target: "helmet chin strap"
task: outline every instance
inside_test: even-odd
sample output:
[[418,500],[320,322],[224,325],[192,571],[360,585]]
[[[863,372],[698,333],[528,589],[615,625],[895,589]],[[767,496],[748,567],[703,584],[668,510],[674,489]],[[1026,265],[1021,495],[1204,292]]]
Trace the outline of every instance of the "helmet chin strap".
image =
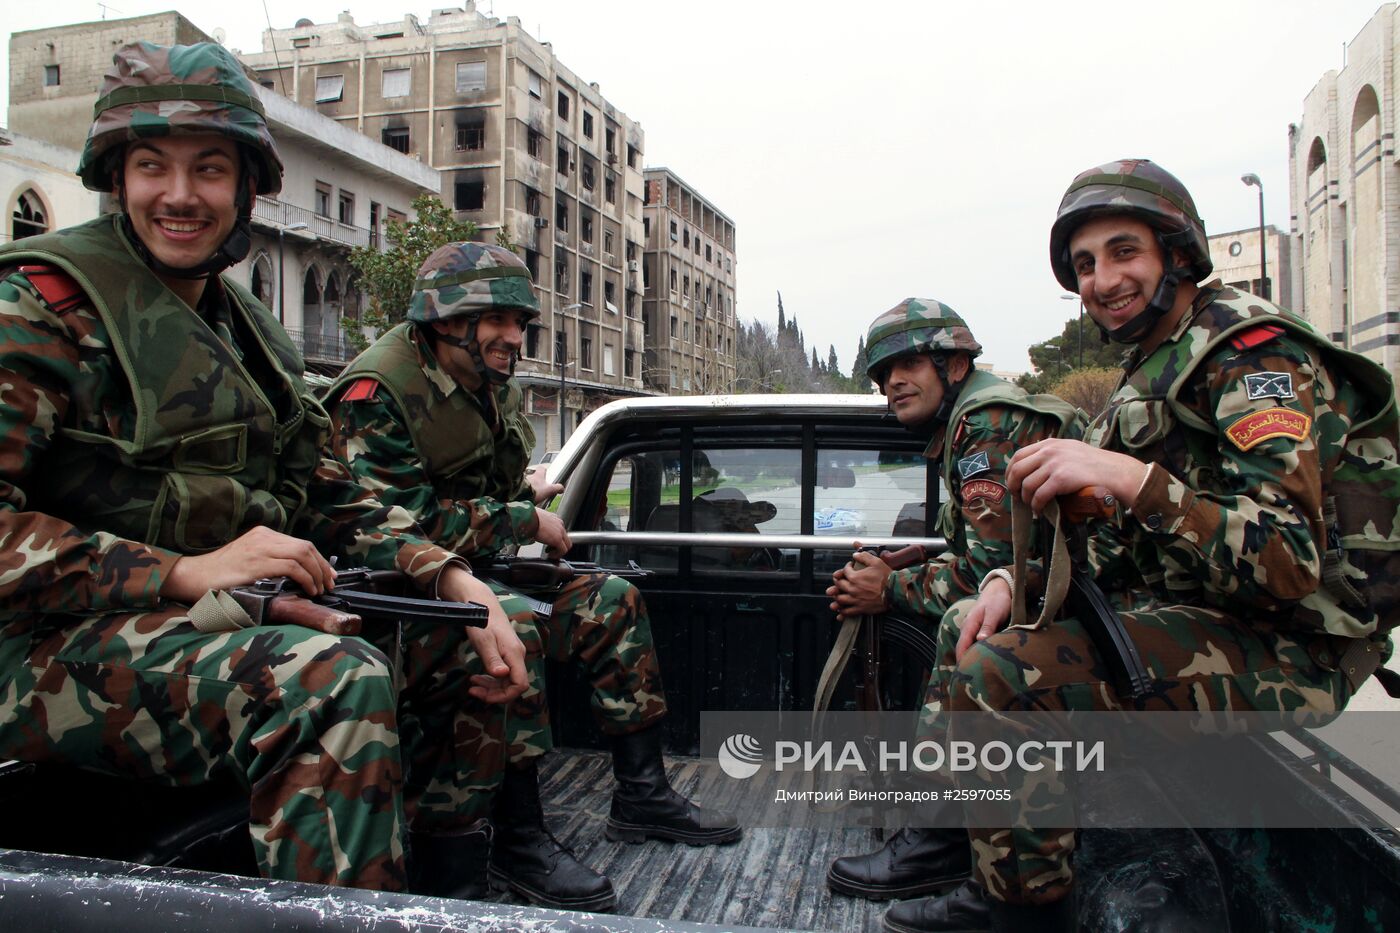
[[[1156,325],[1174,306],[1180,282],[1184,280],[1194,281],[1192,271],[1188,265],[1168,269],[1164,272],[1152,298],[1142,312],[1115,328],[1109,329],[1100,325],[1101,336],[1122,343],[1135,343],[1144,339]],[[1177,235],[1165,235],[1158,233],[1156,238],[1163,252],[1164,266],[1174,262],[1174,252],[1169,241],[1177,239]]]
[[950,379],[948,374],[947,357],[939,354],[929,353],[931,361],[943,384],[944,390],[940,405],[933,418],[934,422],[945,423],[950,420],[957,400],[971,371],[972,366],[962,379],[955,382]]
[[475,317],[469,319],[468,329],[464,337],[459,338],[447,333],[443,333],[429,327],[428,332],[433,340],[437,341],[464,351],[469,355],[477,372],[489,383],[502,386],[513,377],[518,357],[518,353],[511,353],[509,371],[501,372],[486,364],[476,337],[477,322]]

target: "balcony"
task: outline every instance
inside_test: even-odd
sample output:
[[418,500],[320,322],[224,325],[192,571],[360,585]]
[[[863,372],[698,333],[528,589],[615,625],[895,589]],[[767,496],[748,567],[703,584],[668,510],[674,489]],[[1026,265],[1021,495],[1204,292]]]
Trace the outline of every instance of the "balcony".
[[318,331],[295,328],[286,328],[286,332],[308,361],[347,362],[355,357],[359,351],[348,341],[343,333],[328,335]]
[[298,207],[271,197],[257,196],[253,210],[253,220],[275,228],[285,228],[298,223],[307,224],[307,231],[319,240],[334,242],[349,247],[364,247],[370,244],[370,233],[368,229],[339,223],[331,218],[320,215],[309,209]]

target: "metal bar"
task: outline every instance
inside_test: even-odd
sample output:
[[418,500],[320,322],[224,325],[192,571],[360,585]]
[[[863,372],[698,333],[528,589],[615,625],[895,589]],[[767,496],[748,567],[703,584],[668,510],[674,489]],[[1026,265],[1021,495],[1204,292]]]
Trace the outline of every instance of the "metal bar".
[[[710,546],[725,547],[768,547],[831,551],[854,550],[857,539],[838,536],[796,535],[778,535],[743,533],[715,533],[586,531],[570,532],[571,543],[577,544]],[[931,556],[947,549],[946,539],[939,537],[920,538],[861,536],[858,540],[862,546],[887,547],[896,548],[912,544],[923,545]]]
[[1322,760],[1316,763],[1319,769],[1325,771],[1329,764],[1394,811],[1400,812],[1400,793],[1324,741],[1305,729],[1287,729],[1288,735],[1314,752]]

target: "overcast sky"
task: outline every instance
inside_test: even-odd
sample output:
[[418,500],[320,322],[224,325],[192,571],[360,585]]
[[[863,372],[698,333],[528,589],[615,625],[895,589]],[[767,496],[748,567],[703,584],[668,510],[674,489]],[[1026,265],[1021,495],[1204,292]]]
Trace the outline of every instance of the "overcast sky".
[[[776,292],[822,355],[834,343],[843,370],[850,368],[858,338],[873,317],[908,296],[940,298],[966,316],[997,369],[1028,369],[1025,347],[1055,335],[1078,306],[1061,298],[1047,261],[1048,230],[1063,190],[1078,170],[1120,157],[1152,157],[1187,183],[1212,233],[1257,225],[1257,193],[1238,178],[1255,171],[1265,183],[1267,222],[1288,227],[1288,125],[1301,119],[1303,98],[1327,70],[1343,67],[1343,49],[1379,7],[1374,0],[1176,0],[1170,3],[868,1],[849,5],[792,2],[670,3],[665,0],[481,0],[481,10],[516,17],[585,80],[596,81],[612,104],[644,125],[646,164],[668,166],[734,220],[736,228],[740,319],[776,320]],[[115,0],[109,19],[178,9],[205,32],[224,29],[229,47],[258,52],[266,22],[262,2]],[[7,1],[4,26],[17,31],[100,19],[103,11],[93,0]],[[269,5],[274,27],[334,20],[348,0],[282,0]],[[377,0],[348,5],[359,24],[397,20],[410,11],[425,21],[432,8]],[[0,57],[8,76],[8,42]]]

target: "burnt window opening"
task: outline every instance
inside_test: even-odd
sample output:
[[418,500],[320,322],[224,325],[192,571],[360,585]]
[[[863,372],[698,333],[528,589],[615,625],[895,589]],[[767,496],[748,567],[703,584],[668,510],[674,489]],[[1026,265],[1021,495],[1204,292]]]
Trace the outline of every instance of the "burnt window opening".
[[543,135],[530,129],[527,133],[527,151],[531,158],[539,160],[543,159],[544,143],[544,139]]
[[457,151],[471,151],[483,149],[485,144],[485,118],[481,116],[459,118],[456,124],[456,138],[455,147]]
[[593,139],[593,115],[585,109],[582,113],[582,131],[585,138]]
[[557,229],[562,232],[568,232],[569,228],[569,212],[566,204],[561,202],[556,204],[556,214],[555,221]]
[[457,181],[454,186],[454,208],[459,211],[478,211],[484,209],[484,182],[477,180]]
[[410,146],[410,136],[408,127],[387,127],[383,129],[381,138],[383,144],[401,153],[408,154]]
[[591,305],[593,296],[592,285],[593,287],[593,277],[591,272],[584,271],[580,273],[580,280],[579,299],[581,303],[587,304]]

